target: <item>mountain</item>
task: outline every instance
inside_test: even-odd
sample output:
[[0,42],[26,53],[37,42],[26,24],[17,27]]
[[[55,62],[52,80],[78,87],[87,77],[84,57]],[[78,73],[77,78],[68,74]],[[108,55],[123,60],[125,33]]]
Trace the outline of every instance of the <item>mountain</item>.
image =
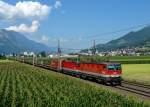
[[130,32],[123,36],[119,38],[108,42],[109,43],[103,44],[99,44],[96,46],[99,51],[106,51],[111,50],[122,49],[127,48],[140,47],[144,47],[142,46],[146,47],[150,47],[150,26],[146,26],[148,27],[144,27],[144,28],[139,30],[135,32],[131,31],[133,32]]
[[51,49],[47,46],[43,44],[39,43],[36,42],[28,39],[23,35],[19,33],[14,31],[10,31],[2,29],[0,29],[0,53],[18,53],[26,51],[40,52],[41,51],[50,51]]

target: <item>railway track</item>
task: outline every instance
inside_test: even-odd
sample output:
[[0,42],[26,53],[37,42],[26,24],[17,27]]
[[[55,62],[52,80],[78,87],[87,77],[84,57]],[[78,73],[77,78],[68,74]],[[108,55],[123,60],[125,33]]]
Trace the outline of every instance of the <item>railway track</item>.
[[[122,84],[121,86],[112,86],[112,87],[117,89],[122,90],[136,94],[144,98],[149,99],[150,99],[150,86],[142,84],[139,84],[131,82],[125,81],[123,79]],[[33,65],[39,67],[46,69],[54,71],[55,71],[57,70],[50,69],[49,66],[39,65],[35,65],[37,64]],[[27,63],[28,64],[32,65],[33,64]],[[91,82],[93,82],[92,80]]]
[[[145,98],[146,98],[150,99],[150,86],[142,84],[139,84],[131,82],[125,81],[123,79],[122,84],[121,86],[112,86],[115,88],[126,91],[139,95]],[[48,66],[44,66],[43,68],[48,69],[49,67]]]
[[122,83],[124,83],[136,86],[145,88],[150,89],[150,86],[149,85],[145,85],[138,83],[139,84],[136,83],[123,80]]
[[113,86],[118,89],[127,91],[141,96],[145,98],[146,98],[150,99],[150,87],[146,85],[140,84],[135,83],[126,81],[122,81],[122,85],[120,86]]

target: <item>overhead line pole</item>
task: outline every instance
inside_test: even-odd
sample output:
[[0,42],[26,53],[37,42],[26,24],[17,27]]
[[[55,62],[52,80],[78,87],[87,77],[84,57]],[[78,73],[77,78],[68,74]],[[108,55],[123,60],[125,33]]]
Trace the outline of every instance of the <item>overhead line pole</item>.
[[96,47],[95,40],[93,41],[93,45],[92,54],[95,55],[96,53]]
[[58,65],[59,63],[58,67],[59,71],[61,68],[61,59],[60,58],[61,54],[60,41],[58,38]]

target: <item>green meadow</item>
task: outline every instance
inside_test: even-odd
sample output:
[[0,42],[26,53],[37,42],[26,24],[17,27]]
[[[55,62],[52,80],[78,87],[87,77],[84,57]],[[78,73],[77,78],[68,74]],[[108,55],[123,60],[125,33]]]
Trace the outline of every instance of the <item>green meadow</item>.
[[150,64],[123,64],[122,67],[123,72],[122,77],[126,80],[132,81],[140,83],[142,83],[150,85]]

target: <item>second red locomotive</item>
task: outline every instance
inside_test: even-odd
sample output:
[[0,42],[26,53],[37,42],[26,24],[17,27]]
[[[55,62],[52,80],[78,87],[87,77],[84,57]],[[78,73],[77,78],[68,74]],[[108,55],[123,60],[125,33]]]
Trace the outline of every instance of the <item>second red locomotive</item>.
[[87,78],[88,77],[93,78],[104,83],[109,84],[116,84],[121,85],[121,75],[122,73],[121,64],[117,63],[106,62],[100,63],[94,63],[78,62],[80,63],[71,61],[63,60],[59,61],[58,59],[55,59],[51,61],[50,67],[55,70],[69,74],[79,76],[83,78]]

